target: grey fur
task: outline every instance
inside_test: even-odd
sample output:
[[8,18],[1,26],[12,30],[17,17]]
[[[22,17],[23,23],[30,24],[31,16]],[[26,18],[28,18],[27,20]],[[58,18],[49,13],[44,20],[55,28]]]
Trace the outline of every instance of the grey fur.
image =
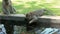
[[55,15],[53,14],[48,10],[46,9],[38,9],[40,10],[36,10],[32,12],[26,14],[27,19],[31,20],[29,22],[30,24],[35,21],[39,19],[38,18],[42,16],[43,14],[44,16],[45,11],[48,11],[50,14]]
[[12,6],[11,0],[3,0],[2,3],[2,5],[3,13],[9,15],[7,14],[12,14],[16,12],[16,11]]

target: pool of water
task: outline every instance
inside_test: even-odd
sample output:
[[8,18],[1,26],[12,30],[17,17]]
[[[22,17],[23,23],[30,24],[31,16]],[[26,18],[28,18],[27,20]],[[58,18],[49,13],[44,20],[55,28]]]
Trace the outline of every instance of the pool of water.
[[[56,28],[46,28],[42,31],[41,29],[34,31],[28,33],[30,34],[60,34],[60,30]],[[26,31],[26,27],[20,26],[14,26],[15,30],[14,28],[14,34],[22,34],[22,33],[26,34],[27,32]]]
[[[60,29],[54,28],[44,28],[43,30],[41,29],[34,31],[28,32],[26,31],[26,27],[22,26],[14,26],[14,34],[28,34],[26,33],[31,34],[60,34]],[[6,31],[3,24],[0,24],[0,28],[2,28],[2,31],[6,34]]]

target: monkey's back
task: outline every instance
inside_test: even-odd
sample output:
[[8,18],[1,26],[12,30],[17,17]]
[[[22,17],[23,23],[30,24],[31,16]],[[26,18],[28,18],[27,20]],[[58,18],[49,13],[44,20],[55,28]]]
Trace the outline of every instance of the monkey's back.
[[42,9],[38,10],[35,10],[26,14],[26,17],[29,19],[31,19],[35,17],[39,17],[43,15],[44,14],[44,10]]

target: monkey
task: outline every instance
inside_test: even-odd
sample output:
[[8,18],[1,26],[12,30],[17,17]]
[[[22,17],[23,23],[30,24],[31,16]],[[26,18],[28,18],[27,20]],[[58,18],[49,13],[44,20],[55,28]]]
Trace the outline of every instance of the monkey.
[[14,14],[16,11],[12,6],[11,0],[3,0],[2,3],[2,5],[3,13],[8,15],[9,14]]
[[2,0],[6,2],[5,3],[7,6],[9,4],[8,0]]
[[[32,29],[34,27],[39,26],[40,28],[39,23],[37,23],[37,22],[39,18],[39,17],[43,16],[46,11],[47,11],[53,15],[55,14],[53,14],[48,10],[44,8],[42,9],[35,10],[26,14],[26,19],[28,20],[27,25],[27,30],[29,30],[29,28]],[[32,27],[30,27],[30,26],[31,26]]]
[[51,13],[52,12],[44,8],[43,9],[39,9],[28,13],[27,12],[26,17],[29,21],[30,19],[29,23],[33,23],[32,22],[37,20],[37,19],[43,15],[44,15],[44,14],[47,10],[51,15],[55,15]]

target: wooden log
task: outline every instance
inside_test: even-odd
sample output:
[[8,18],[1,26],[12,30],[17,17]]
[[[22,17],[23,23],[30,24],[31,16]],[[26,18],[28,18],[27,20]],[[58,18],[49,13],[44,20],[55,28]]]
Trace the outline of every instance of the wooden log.
[[[39,17],[39,22],[47,23],[50,24],[50,27],[60,28],[60,16],[43,16]],[[49,26],[49,25],[48,24],[48,26]]]
[[[57,26],[57,28],[60,23],[60,16],[42,16],[40,17],[39,17],[38,21],[42,23],[43,23],[47,24],[45,23],[50,24],[51,24],[51,27],[55,27]],[[26,16],[22,14],[15,14],[5,15],[1,15],[0,13],[0,19],[7,20],[20,21],[25,21]],[[44,24],[42,24],[42,25],[43,25]],[[50,25],[48,25],[48,26],[49,26]],[[55,26],[53,26],[53,25],[54,25]]]
[[[51,22],[51,25],[54,25],[55,23],[56,27],[59,23],[60,25],[60,16],[42,16],[40,17],[39,17],[38,21],[41,22],[45,23],[49,23],[50,24]],[[5,15],[1,15],[0,13],[0,19],[9,20],[20,21],[24,21],[26,17],[24,16],[26,15],[20,14],[15,14]]]
[[23,14],[16,14],[4,15],[0,14],[0,19],[6,20],[10,20],[19,21],[24,21],[25,19],[25,15]]

